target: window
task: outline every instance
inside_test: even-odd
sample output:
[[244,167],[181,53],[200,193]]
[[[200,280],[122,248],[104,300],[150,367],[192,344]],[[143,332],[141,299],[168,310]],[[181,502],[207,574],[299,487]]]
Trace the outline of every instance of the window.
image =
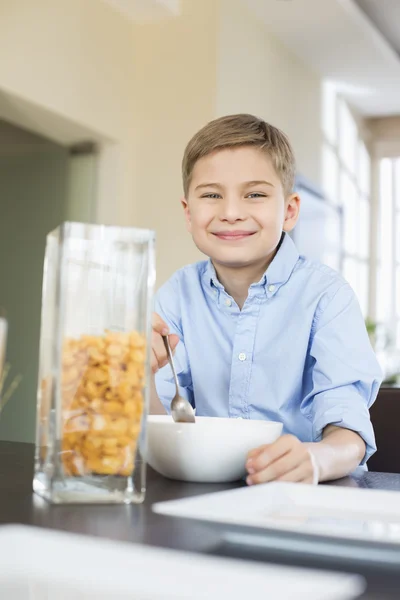
[[379,178],[380,183],[379,206],[379,224],[377,262],[377,321],[386,326],[392,344],[400,348],[400,158],[385,158],[380,161]]
[[333,84],[326,82],[323,89],[323,105],[322,116],[324,137],[322,159],[323,186],[327,198],[341,209],[342,232],[341,269],[343,275],[351,285],[357,295],[364,317],[368,314],[369,305],[370,249],[370,206],[371,184],[371,164],[369,152],[361,136],[357,122],[346,103],[338,94]]
[[339,118],[338,121],[338,139],[339,153],[342,163],[350,173],[355,174],[357,171],[357,159],[358,133],[357,126],[346,104],[343,100],[339,100],[338,105]]

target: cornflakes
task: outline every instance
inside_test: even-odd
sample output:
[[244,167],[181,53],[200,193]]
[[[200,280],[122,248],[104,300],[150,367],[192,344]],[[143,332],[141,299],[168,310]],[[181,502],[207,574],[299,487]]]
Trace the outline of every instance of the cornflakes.
[[82,336],[78,339],[66,339],[63,346],[61,384],[62,390],[62,459],[65,475],[78,476],[89,474],[129,476],[133,471],[143,409],[143,394],[146,352],[144,337],[136,332],[127,333],[107,332],[102,336]]

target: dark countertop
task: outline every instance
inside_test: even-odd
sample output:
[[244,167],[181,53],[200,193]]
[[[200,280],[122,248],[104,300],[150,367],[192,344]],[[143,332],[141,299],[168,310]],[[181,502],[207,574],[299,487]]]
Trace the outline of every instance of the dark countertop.
[[[69,505],[51,505],[32,493],[33,457],[34,445],[12,442],[0,442],[0,523],[20,523],[126,541],[166,547],[182,550],[301,566],[350,570],[346,563],[309,559],[277,554],[271,551],[252,551],[224,544],[216,533],[206,527],[153,514],[150,506],[155,502],[179,498],[238,487],[244,484],[192,484],[167,480],[149,469],[148,476],[148,489],[145,503],[139,506]],[[362,599],[396,599],[400,597],[400,574],[389,569],[369,567],[350,568],[367,577],[368,590]],[[373,473],[358,471],[351,477],[337,481],[333,485],[392,490],[400,491],[400,474]]]

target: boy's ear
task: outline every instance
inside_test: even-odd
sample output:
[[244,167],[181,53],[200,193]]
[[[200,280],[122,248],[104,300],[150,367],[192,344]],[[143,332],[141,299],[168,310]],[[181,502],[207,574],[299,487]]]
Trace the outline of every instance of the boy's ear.
[[191,232],[191,218],[189,206],[187,201],[186,198],[182,198],[181,201],[182,206],[184,210],[186,225],[188,231]]
[[296,224],[299,217],[300,205],[301,201],[299,195],[293,192],[285,202],[285,217],[283,225],[283,231],[289,232],[293,230]]

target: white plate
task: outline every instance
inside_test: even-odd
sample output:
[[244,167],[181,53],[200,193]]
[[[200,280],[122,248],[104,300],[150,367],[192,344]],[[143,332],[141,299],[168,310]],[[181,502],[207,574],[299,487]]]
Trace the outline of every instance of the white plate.
[[24,526],[2,526],[0,530],[0,598],[7,600],[165,600],[199,599],[218,600],[224,598],[237,599],[250,598],[254,600],[276,599],[317,600],[349,600],[357,597],[365,590],[364,582],[360,577],[306,570],[184,553],[125,543],[121,543]]
[[272,483],[152,505],[156,513],[211,523],[221,529],[225,538],[231,542],[244,543],[289,551],[338,557],[360,561],[375,561],[400,564],[400,493],[329,486],[315,486],[285,483]]

